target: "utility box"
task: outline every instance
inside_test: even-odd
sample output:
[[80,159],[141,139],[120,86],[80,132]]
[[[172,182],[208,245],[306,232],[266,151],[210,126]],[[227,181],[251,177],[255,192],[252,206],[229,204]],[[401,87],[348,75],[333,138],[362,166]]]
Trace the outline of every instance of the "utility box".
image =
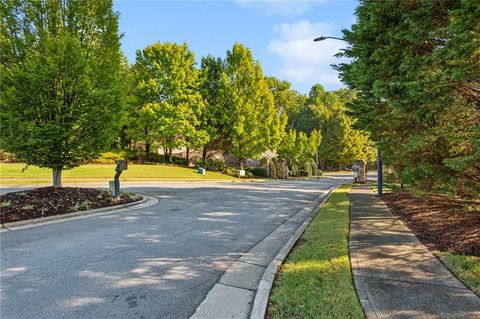
[[357,183],[366,183],[366,163],[365,161],[361,159],[354,162],[352,166],[352,170],[354,177],[354,182]]
[[206,173],[206,169],[204,168],[200,168],[202,167],[198,168],[198,173],[202,175],[205,175]]

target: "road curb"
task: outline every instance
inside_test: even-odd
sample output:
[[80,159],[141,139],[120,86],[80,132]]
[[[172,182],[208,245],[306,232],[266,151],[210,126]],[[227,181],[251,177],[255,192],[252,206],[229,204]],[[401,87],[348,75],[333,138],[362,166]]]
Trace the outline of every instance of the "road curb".
[[305,220],[288,242],[284,245],[280,251],[267,267],[260,281],[254,301],[250,314],[250,319],[264,319],[268,304],[270,294],[277,271],[296,243],[318,212],[329,199],[334,190],[339,186],[335,186],[330,188],[328,193],[324,199],[315,207],[312,215]]
[[[75,217],[79,217],[93,215],[99,215],[114,213],[129,209],[136,208],[143,208],[151,206],[157,204],[159,200],[155,198],[149,196],[141,195],[143,197],[140,201],[119,205],[95,209],[76,212],[33,219],[2,224],[1,225],[1,232],[13,230],[17,229],[17,227],[26,226],[40,225],[44,224],[48,222],[52,222],[62,220],[67,220]],[[141,206],[143,207],[136,207]]]

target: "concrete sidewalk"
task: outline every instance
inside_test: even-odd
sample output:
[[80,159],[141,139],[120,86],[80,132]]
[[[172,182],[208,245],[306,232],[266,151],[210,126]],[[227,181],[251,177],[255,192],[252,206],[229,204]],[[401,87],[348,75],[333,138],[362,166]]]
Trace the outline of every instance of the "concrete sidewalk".
[[368,184],[353,188],[350,194],[351,206],[350,252],[354,281],[360,300],[368,318],[480,318],[480,298],[467,288],[442,265],[433,254],[424,247],[404,224],[390,213],[386,205],[374,196]]

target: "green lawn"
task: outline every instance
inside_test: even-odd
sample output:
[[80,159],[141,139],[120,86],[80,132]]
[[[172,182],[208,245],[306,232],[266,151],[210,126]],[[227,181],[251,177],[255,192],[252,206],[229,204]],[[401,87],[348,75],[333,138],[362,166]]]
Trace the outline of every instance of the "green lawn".
[[[382,190],[384,194],[395,192],[401,190],[400,184],[390,183],[383,183],[383,185]],[[374,192],[376,195],[378,191],[376,182],[372,183],[371,182],[371,187],[373,192]]]
[[[198,174],[196,169],[165,165],[140,165],[132,164],[128,166],[128,170],[123,172],[121,176],[121,181],[148,181],[171,180],[238,180],[240,179],[216,172],[207,172],[205,176]],[[0,185],[5,186],[50,185],[52,180],[50,169],[42,169],[32,166],[22,172],[25,164],[0,163]],[[92,164],[82,166],[63,172],[62,177],[63,183],[107,182],[113,179],[115,172],[115,165],[108,165]]]
[[473,291],[478,295],[480,295],[480,257],[473,256],[459,255],[449,253],[439,252],[434,253],[447,267],[453,273],[469,287]]
[[354,289],[350,267],[348,242],[349,224],[349,209],[350,203],[347,195],[351,187],[350,185],[344,185],[336,190],[308,227],[296,246],[282,266],[273,287],[266,318],[364,318],[364,314]]

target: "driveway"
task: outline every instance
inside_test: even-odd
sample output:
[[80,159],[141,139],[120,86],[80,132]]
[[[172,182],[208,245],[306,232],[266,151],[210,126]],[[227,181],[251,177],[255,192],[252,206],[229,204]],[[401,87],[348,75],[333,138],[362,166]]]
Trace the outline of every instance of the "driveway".
[[[344,177],[311,181],[281,181],[246,183],[186,183],[152,184],[145,187],[129,186],[126,190],[151,196],[160,200],[156,206],[97,216],[1,232],[1,302],[0,315],[1,319],[42,318],[145,318],[189,318],[229,266],[301,208],[309,204],[331,186],[345,182]],[[278,249],[285,243],[279,241]]]

